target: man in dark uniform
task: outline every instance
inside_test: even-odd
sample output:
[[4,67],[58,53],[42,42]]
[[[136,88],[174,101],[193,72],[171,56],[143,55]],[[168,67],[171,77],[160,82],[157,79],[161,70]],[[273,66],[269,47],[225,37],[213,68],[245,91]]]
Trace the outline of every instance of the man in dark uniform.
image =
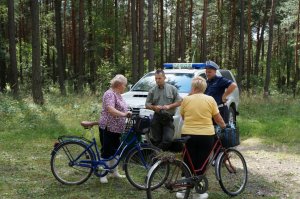
[[207,60],[206,65],[207,87],[205,94],[206,94],[213,97],[217,103],[219,110],[220,113],[224,121],[224,122],[228,124],[229,120],[229,110],[226,104],[229,95],[234,91],[237,86],[236,83],[223,77],[219,76],[216,75],[216,70],[220,68],[217,64],[212,61],[208,61]]
[[149,92],[146,101],[145,107],[148,109],[155,111],[151,125],[151,135],[155,145],[156,145],[163,150],[168,150],[171,144],[174,134],[174,130],[173,117],[175,113],[177,107],[181,105],[182,98],[179,95],[176,87],[172,85],[165,82],[166,77],[163,70],[157,70],[155,73],[155,78],[156,84]]

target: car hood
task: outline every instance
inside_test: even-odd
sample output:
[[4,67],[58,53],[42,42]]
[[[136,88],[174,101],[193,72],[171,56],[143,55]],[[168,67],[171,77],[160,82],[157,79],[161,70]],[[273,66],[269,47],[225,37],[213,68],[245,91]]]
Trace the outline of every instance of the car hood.
[[[148,92],[132,91],[130,91],[123,94],[122,95],[123,98],[129,107],[134,108],[145,108],[145,103],[147,98]],[[187,93],[179,93],[180,96],[183,97],[187,96],[189,94]]]

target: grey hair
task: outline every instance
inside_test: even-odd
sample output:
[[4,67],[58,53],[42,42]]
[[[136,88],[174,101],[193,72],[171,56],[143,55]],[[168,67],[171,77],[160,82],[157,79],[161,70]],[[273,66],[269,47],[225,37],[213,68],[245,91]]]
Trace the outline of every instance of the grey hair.
[[112,88],[113,88],[119,85],[120,84],[125,84],[126,86],[127,82],[127,78],[121,74],[117,74],[112,80],[111,78],[110,84]]
[[207,85],[206,81],[203,77],[199,76],[194,78],[193,77],[192,84],[192,88],[193,88],[198,91],[202,93],[204,93],[205,89],[206,91]]

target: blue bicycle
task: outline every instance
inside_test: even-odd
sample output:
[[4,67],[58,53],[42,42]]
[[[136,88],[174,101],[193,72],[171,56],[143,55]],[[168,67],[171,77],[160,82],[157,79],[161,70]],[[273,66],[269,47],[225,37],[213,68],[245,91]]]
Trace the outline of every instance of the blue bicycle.
[[[97,123],[93,122],[81,122],[81,124],[84,128],[89,129],[89,131],[92,135],[92,140],[88,140],[82,136],[62,136],[58,138],[58,141],[55,145],[51,155],[51,171],[56,179],[63,184],[70,185],[78,185],[86,182],[93,173],[98,177],[102,177],[113,172],[113,169],[119,164],[121,159],[124,159],[123,169],[128,180],[132,185],[138,189],[146,189],[146,181],[145,181],[148,171],[151,167],[159,149],[149,144],[140,142],[140,135],[135,129],[136,123],[141,121],[139,117],[134,117],[128,119],[126,125],[126,135],[121,143],[121,144],[114,155],[108,159],[101,158],[99,149],[96,142],[92,128]],[[115,160],[113,165],[108,164],[106,163],[111,160]]]

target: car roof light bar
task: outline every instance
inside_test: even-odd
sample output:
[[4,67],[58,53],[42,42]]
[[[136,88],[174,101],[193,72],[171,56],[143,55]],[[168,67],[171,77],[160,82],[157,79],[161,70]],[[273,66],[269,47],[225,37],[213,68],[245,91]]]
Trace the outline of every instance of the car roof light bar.
[[164,63],[163,66],[164,64],[164,69],[204,69],[206,65],[205,63]]

